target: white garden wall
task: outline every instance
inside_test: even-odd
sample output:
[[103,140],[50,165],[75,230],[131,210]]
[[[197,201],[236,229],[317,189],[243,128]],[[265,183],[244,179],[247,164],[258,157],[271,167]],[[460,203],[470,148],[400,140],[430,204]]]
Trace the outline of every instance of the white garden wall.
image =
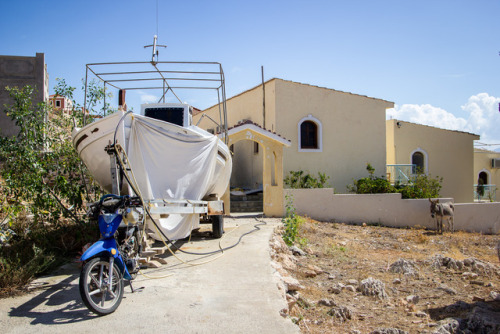
[[[368,195],[346,194],[334,194],[331,188],[321,189],[284,189],[285,201],[287,196],[291,196],[296,212],[301,215],[305,215],[320,221],[330,221],[362,224],[378,223],[386,226],[401,227],[411,227],[418,226],[435,229],[435,221],[430,215],[430,205],[428,199],[401,199],[401,194],[372,194]],[[469,204],[455,204],[455,229],[487,233],[500,233],[500,203],[471,203]],[[444,198],[439,201],[454,201],[450,198]]]
[[456,203],[455,206],[455,226],[458,226],[462,230],[480,232],[490,234],[495,234],[500,233],[500,202],[495,202],[493,203]]

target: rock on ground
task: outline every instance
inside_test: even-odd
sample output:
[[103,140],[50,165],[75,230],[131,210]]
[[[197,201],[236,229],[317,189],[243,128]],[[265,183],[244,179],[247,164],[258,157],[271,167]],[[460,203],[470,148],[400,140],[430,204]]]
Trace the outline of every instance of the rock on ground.
[[388,296],[385,290],[385,284],[381,281],[377,279],[374,279],[371,277],[370,277],[362,281],[361,282],[359,288],[361,292],[363,295],[372,296],[379,297],[377,298],[384,299],[388,297]]

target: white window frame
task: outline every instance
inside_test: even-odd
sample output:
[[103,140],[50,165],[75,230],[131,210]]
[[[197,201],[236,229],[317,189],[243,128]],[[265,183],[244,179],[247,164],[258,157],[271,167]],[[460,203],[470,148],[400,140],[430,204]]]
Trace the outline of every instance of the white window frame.
[[[322,142],[322,124],[320,120],[314,117],[310,114],[309,115],[301,119],[298,123],[298,152],[322,152],[323,147]],[[318,148],[316,149],[304,148],[301,147],[301,124],[306,121],[310,121],[314,122],[317,126],[318,133],[317,131],[318,139],[317,137],[318,143]]]

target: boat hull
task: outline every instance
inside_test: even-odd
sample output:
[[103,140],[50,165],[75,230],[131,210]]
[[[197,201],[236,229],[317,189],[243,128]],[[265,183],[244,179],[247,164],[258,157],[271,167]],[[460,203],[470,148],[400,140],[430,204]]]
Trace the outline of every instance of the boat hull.
[[[172,141],[164,147],[164,151],[170,151],[174,149],[173,155],[185,153],[183,146],[202,141],[214,141],[213,155],[208,157],[214,161],[209,165],[203,165],[209,174],[207,182],[203,182],[203,192],[194,191],[195,198],[187,198],[195,200],[203,199],[209,196],[220,198],[227,190],[232,168],[232,161],[229,149],[219,138],[195,126],[184,127],[150,118],[133,114],[125,116],[123,112],[117,112],[92,123],[80,129],[73,129],[72,138],[74,147],[92,175],[100,186],[107,192],[112,192],[111,164],[110,156],[106,153],[105,148],[116,140],[125,150],[128,154],[135,148],[135,154],[129,157],[131,164],[145,168],[148,172],[152,169],[157,171],[150,172],[157,179],[147,181],[154,184],[163,182],[162,178],[167,177],[169,169],[174,170],[189,170],[189,165],[199,162],[198,156],[186,157],[181,162],[184,166],[176,164],[176,158],[169,159],[168,166],[159,166],[154,162],[144,166],[144,162],[138,161],[139,152],[151,149],[144,146],[137,148],[137,137],[144,136],[144,127],[155,136],[157,132],[165,132],[167,136],[159,137]],[[171,180],[164,192],[160,194],[161,198],[167,197],[175,198],[175,192],[171,188],[176,188],[175,180]],[[121,194],[130,194],[130,189],[124,180],[121,190]],[[146,194],[151,185],[138,183],[142,193]],[[140,131],[136,129],[136,123],[139,121],[148,125],[141,127]],[[154,200],[155,194],[148,193],[148,198]],[[156,154],[155,159],[164,152],[160,150]],[[181,147],[176,151],[175,144]],[[199,185],[189,185],[194,188]]]

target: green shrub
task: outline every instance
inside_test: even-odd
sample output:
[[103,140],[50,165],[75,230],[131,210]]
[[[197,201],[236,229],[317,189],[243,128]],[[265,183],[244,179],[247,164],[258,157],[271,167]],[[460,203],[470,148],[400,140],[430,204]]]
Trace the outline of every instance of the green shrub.
[[443,178],[437,177],[433,177],[429,175],[423,174],[418,174],[412,181],[410,184],[402,186],[397,186],[396,190],[402,194],[402,199],[415,199],[432,198],[436,198],[440,196],[440,192],[442,185]]
[[285,177],[284,180],[285,187],[293,189],[310,188],[324,188],[329,186],[327,182],[329,178],[326,174],[318,172],[318,177],[311,176],[309,173],[305,173],[305,172],[301,170],[299,171],[290,171],[288,176]]
[[374,176],[375,168],[368,162],[366,168],[369,174],[369,177],[362,178],[355,180],[353,186],[347,188],[357,194],[364,194],[387,193],[394,193],[395,189],[386,178]]
[[388,180],[380,177],[376,177],[372,178],[362,178],[354,182],[355,188],[357,194],[365,194],[386,193],[391,193],[395,192],[395,190]]
[[434,178],[429,175],[420,173],[412,179],[411,183],[404,185],[397,184],[393,186],[385,177],[374,177],[375,169],[368,163],[366,168],[369,174],[369,177],[361,178],[354,181],[353,185],[348,186],[348,190],[358,194],[394,193],[401,193],[403,199],[433,198],[437,198],[442,187],[441,184],[444,178],[436,177]]
[[44,274],[68,260],[68,258],[76,256],[85,244],[99,239],[99,232],[96,224],[86,224],[70,222],[60,224],[31,226],[29,231],[21,231],[22,228],[28,226],[28,222],[22,222],[22,218],[18,218],[12,226],[18,233],[8,243],[0,247],[0,297],[12,295],[24,289],[25,285],[35,277]]
[[295,208],[293,205],[293,197],[290,195],[286,195],[286,205],[285,203],[286,211],[286,216],[282,218],[282,222],[284,225],[284,232],[282,236],[283,239],[288,246],[292,246],[296,242],[304,246],[308,241],[304,238],[299,238],[299,231],[300,225],[304,222],[304,218],[300,216],[295,213]]

